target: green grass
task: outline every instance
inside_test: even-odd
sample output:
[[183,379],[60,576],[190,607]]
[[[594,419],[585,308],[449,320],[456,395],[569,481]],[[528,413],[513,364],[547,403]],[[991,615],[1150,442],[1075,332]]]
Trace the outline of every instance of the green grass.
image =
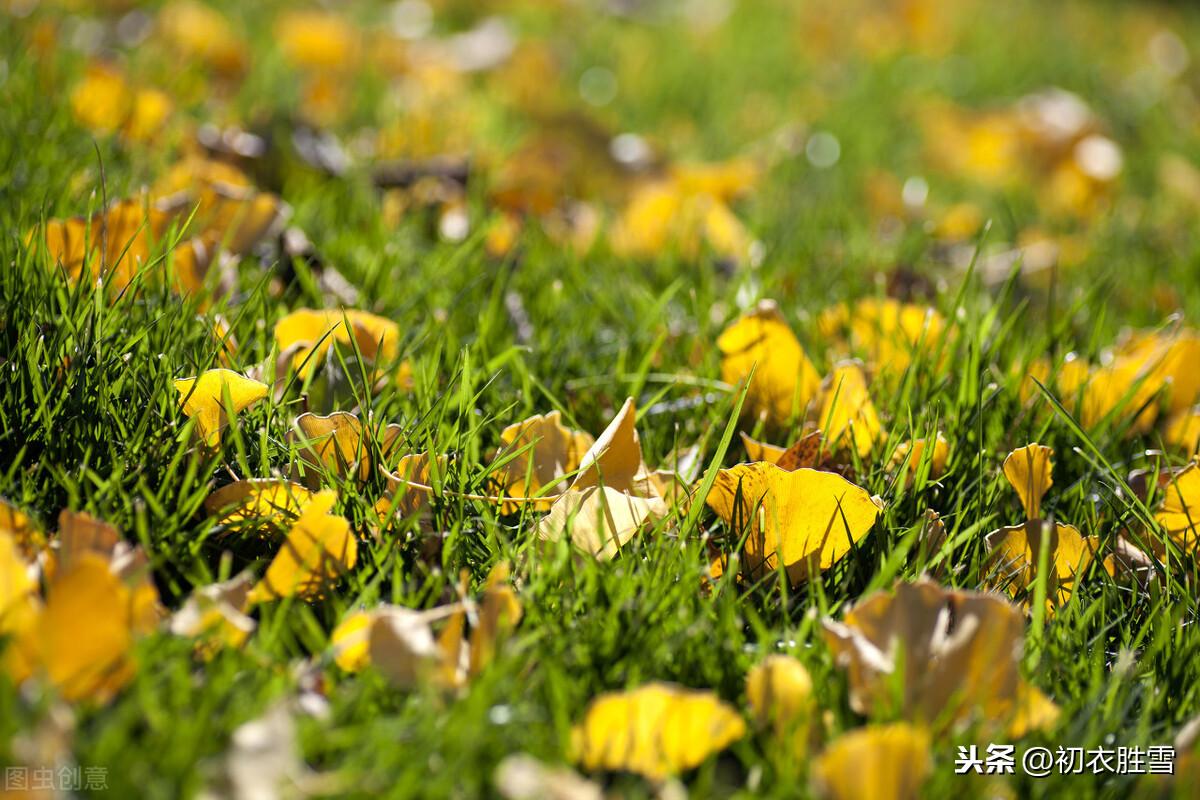
[[[0,15],[0,495],[54,527],[60,508],[84,509],[115,524],[147,550],[164,604],[175,609],[193,588],[249,567],[262,572],[272,548],[220,536],[201,505],[213,486],[237,477],[286,476],[296,454],[286,435],[296,414],[360,407],[404,427],[404,448],[452,455],[428,518],[377,540],[366,534],[367,512],[386,488],[381,476],[360,486],[325,476],[359,535],[360,564],[325,601],[264,604],[249,645],[198,663],[191,642],[158,632],[137,644],[138,676],[108,706],[78,705],[73,747],[78,764],[107,766],[112,796],[175,797],[197,793],[234,729],[298,690],[298,665],[309,659],[326,680],[329,717],[298,717],[302,756],[312,768],[333,773],[336,796],[467,797],[491,794],[494,765],[513,751],[563,763],[572,728],[596,694],[659,679],[711,690],[743,709],[745,671],[767,653],[790,652],[806,663],[834,732],[860,725],[820,633],[820,621],[871,591],[937,569],[953,587],[978,588],[988,579],[983,534],[1021,519],[1020,506],[999,471],[1008,450],[1038,440],[1057,453],[1047,512],[1107,541],[1147,511],[1122,485],[1129,470],[1159,464],[1157,434],[1127,437],[1118,419],[1087,431],[1044,398],[1032,412],[1020,400],[1013,368],[1043,354],[1098,353],[1126,326],[1160,325],[1165,314],[1152,289],[1170,287],[1186,320],[1200,321],[1200,255],[1193,213],[1157,190],[1156,165],[1164,152],[1200,157],[1193,108],[1171,93],[1134,103],[1124,82],[1157,24],[1170,27],[1200,54],[1200,18],[1190,6],[1101,2],[975,4],[951,59],[905,52],[881,60],[821,53],[790,2],[744,2],[718,32],[691,34],[683,26],[524,3],[510,13],[517,29],[550,47],[562,66],[546,91],[577,107],[577,76],[597,63],[613,70],[621,90],[613,104],[590,112],[610,131],[642,131],[670,158],[715,160],[747,151],[789,122],[835,133],[843,154],[834,170],[816,170],[801,154],[781,160],[737,212],[766,250],[762,266],[726,271],[712,257],[628,260],[602,245],[583,256],[561,248],[531,225],[513,259],[488,258],[478,223],[465,243],[440,242],[419,212],[388,228],[365,162],[331,179],[282,154],[267,157],[294,222],[362,293],[359,306],[398,321],[415,388],[372,394],[355,368],[333,370],[239,416],[215,454],[197,448],[171,382],[214,365],[210,315],[225,314],[239,343],[236,369],[273,358],[272,324],[290,309],[327,302],[310,280],[271,294],[272,265],[243,258],[233,303],[206,308],[147,283],[115,300],[89,284],[69,285],[28,237],[46,218],[84,213],[156,179],[179,152],[179,139],[139,147],[92,136],[72,119],[66,94],[87,60],[69,47],[68,12],[46,6],[21,19]],[[776,298],[823,375],[831,363],[814,318],[835,301],[882,294],[880,275],[904,264],[945,284],[933,301],[958,332],[946,358],[916,361],[895,391],[872,390],[891,436],[858,470],[857,482],[888,505],[869,536],[835,568],[797,588],[775,578],[699,591],[708,564],[702,536],[724,534],[720,521],[700,505],[634,540],[609,564],[533,545],[534,515],[497,516],[496,507],[457,496],[482,491],[503,426],[557,408],[573,426],[598,434],[627,395],[637,396],[646,462],[657,465],[679,446],[700,443],[707,467],[737,463],[741,444],[722,441],[739,396],[719,389],[718,333],[758,297]],[[859,189],[871,169],[926,175],[915,108],[931,94],[985,108],[1050,84],[1080,92],[1107,121],[1127,160],[1116,211],[1085,224],[1057,224],[1086,238],[1089,256],[1046,289],[1012,280],[994,287],[948,265],[919,221],[892,239],[878,236]],[[1024,653],[1027,678],[1062,707],[1062,723],[1028,742],[1081,747],[1164,744],[1200,709],[1200,634],[1195,626],[1197,576],[1175,559],[1154,595],[1136,595],[1094,568],[1062,611],[1032,622]],[[476,587],[499,560],[513,562],[526,615],[497,662],[457,697],[433,688],[399,692],[371,671],[348,677],[331,665],[327,635],[348,610],[387,601],[425,609],[452,599],[459,570],[469,569]],[[802,796],[809,792],[808,767],[756,733],[683,777],[694,796]],[[285,133],[298,90],[271,43],[272,4],[218,4],[244,25],[259,59],[220,119],[269,119]],[[465,91],[485,112],[466,136],[484,155],[469,207],[476,223],[489,220],[486,177],[539,121],[483,77]],[[929,172],[937,202],[978,201],[993,221],[979,247],[1044,221],[1027,191],[994,192]],[[953,446],[946,476],[902,486],[885,475],[895,445],[938,429]],[[1086,775],[1009,781],[1018,797],[1124,797],[1143,787],[1131,778]],[[48,715],[50,696],[0,686],[0,762],[14,762],[18,741]],[[368,79],[338,132],[348,142],[358,129],[405,119]],[[956,740],[936,741],[928,796],[983,794],[987,786],[952,775]],[[119,49],[130,72],[176,93],[198,79],[193,72],[170,73],[150,47]],[[935,554],[915,545],[925,510],[943,514],[949,543]],[[35,25],[59,22],[60,45],[48,56],[29,49]],[[628,775],[602,776],[620,796],[651,796],[655,787]],[[203,92],[178,111],[200,121],[215,115]],[[532,336],[518,335],[505,296],[520,298]],[[437,19],[465,24],[477,16],[462,2]],[[380,19],[381,8],[354,8],[356,19]],[[1194,69],[1172,91],[1193,91]],[[421,538],[441,537],[432,554]]]

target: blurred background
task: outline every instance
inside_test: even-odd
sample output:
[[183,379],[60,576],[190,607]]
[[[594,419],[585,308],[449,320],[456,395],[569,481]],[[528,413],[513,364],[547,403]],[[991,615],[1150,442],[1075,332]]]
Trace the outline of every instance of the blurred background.
[[[293,204],[292,219],[368,293],[404,262],[379,267],[380,251],[418,253],[471,240],[495,259],[516,258],[537,244],[595,259],[670,261],[662,280],[685,264],[706,263],[735,278],[728,301],[766,291],[803,309],[871,291],[925,301],[956,285],[969,268],[994,288],[1015,275],[1017,288],[1052,310],[1054,286],[1105,292],[1125,321],[1158,321],[1175,310],[1200,310],[1194,218],[1200,206],[1200,108],[1195,59],[1200,16],[1190,3],[856,0],[835,3],[715,0],[492,0],[400,0],[394,3],[68,2],[5,0],[0,75],[9,181],[0,191],[7,226],[26,230],[42,216],[68,216],[94,209],[102,170],[107,197],[129,196],[147,186],[156,199],[178,189],[180,166],[200,157],[229,165],[247,180]],[[73,155],[50,164],[24,160],[21,149],[34,140]]]

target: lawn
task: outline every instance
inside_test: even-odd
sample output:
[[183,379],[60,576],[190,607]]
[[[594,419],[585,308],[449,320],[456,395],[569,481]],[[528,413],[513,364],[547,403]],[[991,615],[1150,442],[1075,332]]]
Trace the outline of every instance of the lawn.
[[6,0],[0,10],[0,766],[13,796],[218,797],[1194,797],[1200,688],[1198,535],[1188,505],[1200,502],[1200,395],[1200,9],[1172,2],[660,0],[404,0],[394,3]]

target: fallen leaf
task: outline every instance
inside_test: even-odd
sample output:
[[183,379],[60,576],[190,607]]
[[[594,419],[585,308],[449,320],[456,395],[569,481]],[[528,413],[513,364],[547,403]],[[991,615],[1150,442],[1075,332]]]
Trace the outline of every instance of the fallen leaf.
[[227,422],[225,397],[228,392],[229,406],[234,414],[239,413],[268,395],[269,388],[264,384],[244,377],[233,371],[224,369],[211,369],[196,378],[176,380],[174,385],[179,394],[183,412],[195,421],[197,432],[207,447],[214,448],[219,446],[221,430]]
[[916,800],[921,797],[921,787],[932,771],[929,734],[920,728],[906,723],[878,726],[872,725],[843,734],[830,744],[813,765],[814,780],[821,795],[834,800],[858,800],[865,797],[874,800]]
[[749,577],[756,578],[775,570],[781,562],[792,584],[798,583],[814,572],[828,569],[845,555],[873,526],[881,507],[866,491],[836,474],[807,469],[788,472],[766,462],[757,462],[719,471],[706,502],[730,528],[733,536],[740,536],[748,529],[742,562]]
[[780,427],[801,414],[817,394],[821,379],[774,301],[763,301],[754,309],[743,315],[723,331],[716,343],[721,355],[721,377],[726,383],[737,384],[753,375],[745,400],[745,411],[752,416],[764,418],[769,425]]
[[745,724],[740,715],[711,692],[692,690],[665,683],[651,683],[629,691],[608,693],[593,699],[581,723],[572,732],[572,756],[586,770],[619,770],[637,773],[652,780],[660,780],[696,766],[745,735]]
[[319,598],[328,587],[352,568],[357,560],[357,543],[347,520],[330,512],[337,499],[336,491],[327,490],[315,494],[288,533],[286,539],[263,577],[250,591],[249,604],[295,596],[307,600]]

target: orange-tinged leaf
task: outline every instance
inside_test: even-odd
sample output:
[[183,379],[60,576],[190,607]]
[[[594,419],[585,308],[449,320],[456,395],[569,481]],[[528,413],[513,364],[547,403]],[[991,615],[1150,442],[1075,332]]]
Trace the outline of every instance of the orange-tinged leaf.
[[1028,520],[1041,520],[1041,502],[1046,492],[1053,484],[1052,474],[1053,464],[1052,459],[1053,449],[1034,443],[1015,450],[1007,456],[1003,464],[1004,475],[1019,495]]
[[447,460],[446,456],[439,456],[435,459],[425,452],[403,456],[392,472],[384,471],[389,487],[389,501],[394,514],[401,519],[413,516],[421,510],[428,500],[432,487],[432,477],[436,460],[438,474],[446,469]]
[[722,358],[721,371],[722,380],[731,384],[740,383],[754,373],[745,401],[746,408],[753,416],[765,418],[770,425],[781,426],[801,413],[816,395],[821,383],[820,377],[774,302],[764,301],[726,328],[716,342]]
[[750,462],[765,462],[777,464],[779,459],[786,452],[788,448],[758,441],[752,438],[742,431],[740,436]]
[[880,506],[866,491],[836,474],[807,469],[789,472],[767,463],[757,462],[719,471],[706,502],[739,537],[748,528],[742,564],[752,578],[783,565],[792,583],[797,583],[813,572],[826,570],[848,553],[853,545],[869,532],[880,511]]
[[357,542],[346,519],[330,512],[337,499],[334,491],[323,491],[315,494],[292,528],[261,581],[251,590],[249,600],[251,604],[294,596],[306,600],[320,597],[327,588],[352,568],[357,560]]
[[239,413],[268,395],[269,389],[265,384],[250,379],[230,370],[222,369],[211,369],[196,377],[174,381],[185,414],[195,420],[197,432],[207,446],[215,448],[220,445],[220,433],[226,422],[226,412],[225,397],[227,392],[233,413]]
[[922,786],[932,770],[929,734],[921,728],[905,723],[895,723],[890,725],[869,726],[846,733],[830,744],[813,765],[814,777],[822,795],[833,800],[859,800],[866,797],[875,800],[918,800]]
[[[519,623],[523,613],[523,606],[510,582],[510,569],[507,563],[499,562],[492,568],[485,583],[484,596],[479,611],[477,623],[471,633],[469,648],[469,675],[478,675],[494,658],[498,645],[509,632]],[[447,663],[456,663],[457,653],[447,653]]]
[[594,699],[580,724],[573,731],[572,758],[588,770],[619,770],[637,773],[652,780],[666,778],[696,766],[744,736],[745,724],[740,715],[711,692],[691,690],[665,683],[651,683],[636,689],[605,694]]

